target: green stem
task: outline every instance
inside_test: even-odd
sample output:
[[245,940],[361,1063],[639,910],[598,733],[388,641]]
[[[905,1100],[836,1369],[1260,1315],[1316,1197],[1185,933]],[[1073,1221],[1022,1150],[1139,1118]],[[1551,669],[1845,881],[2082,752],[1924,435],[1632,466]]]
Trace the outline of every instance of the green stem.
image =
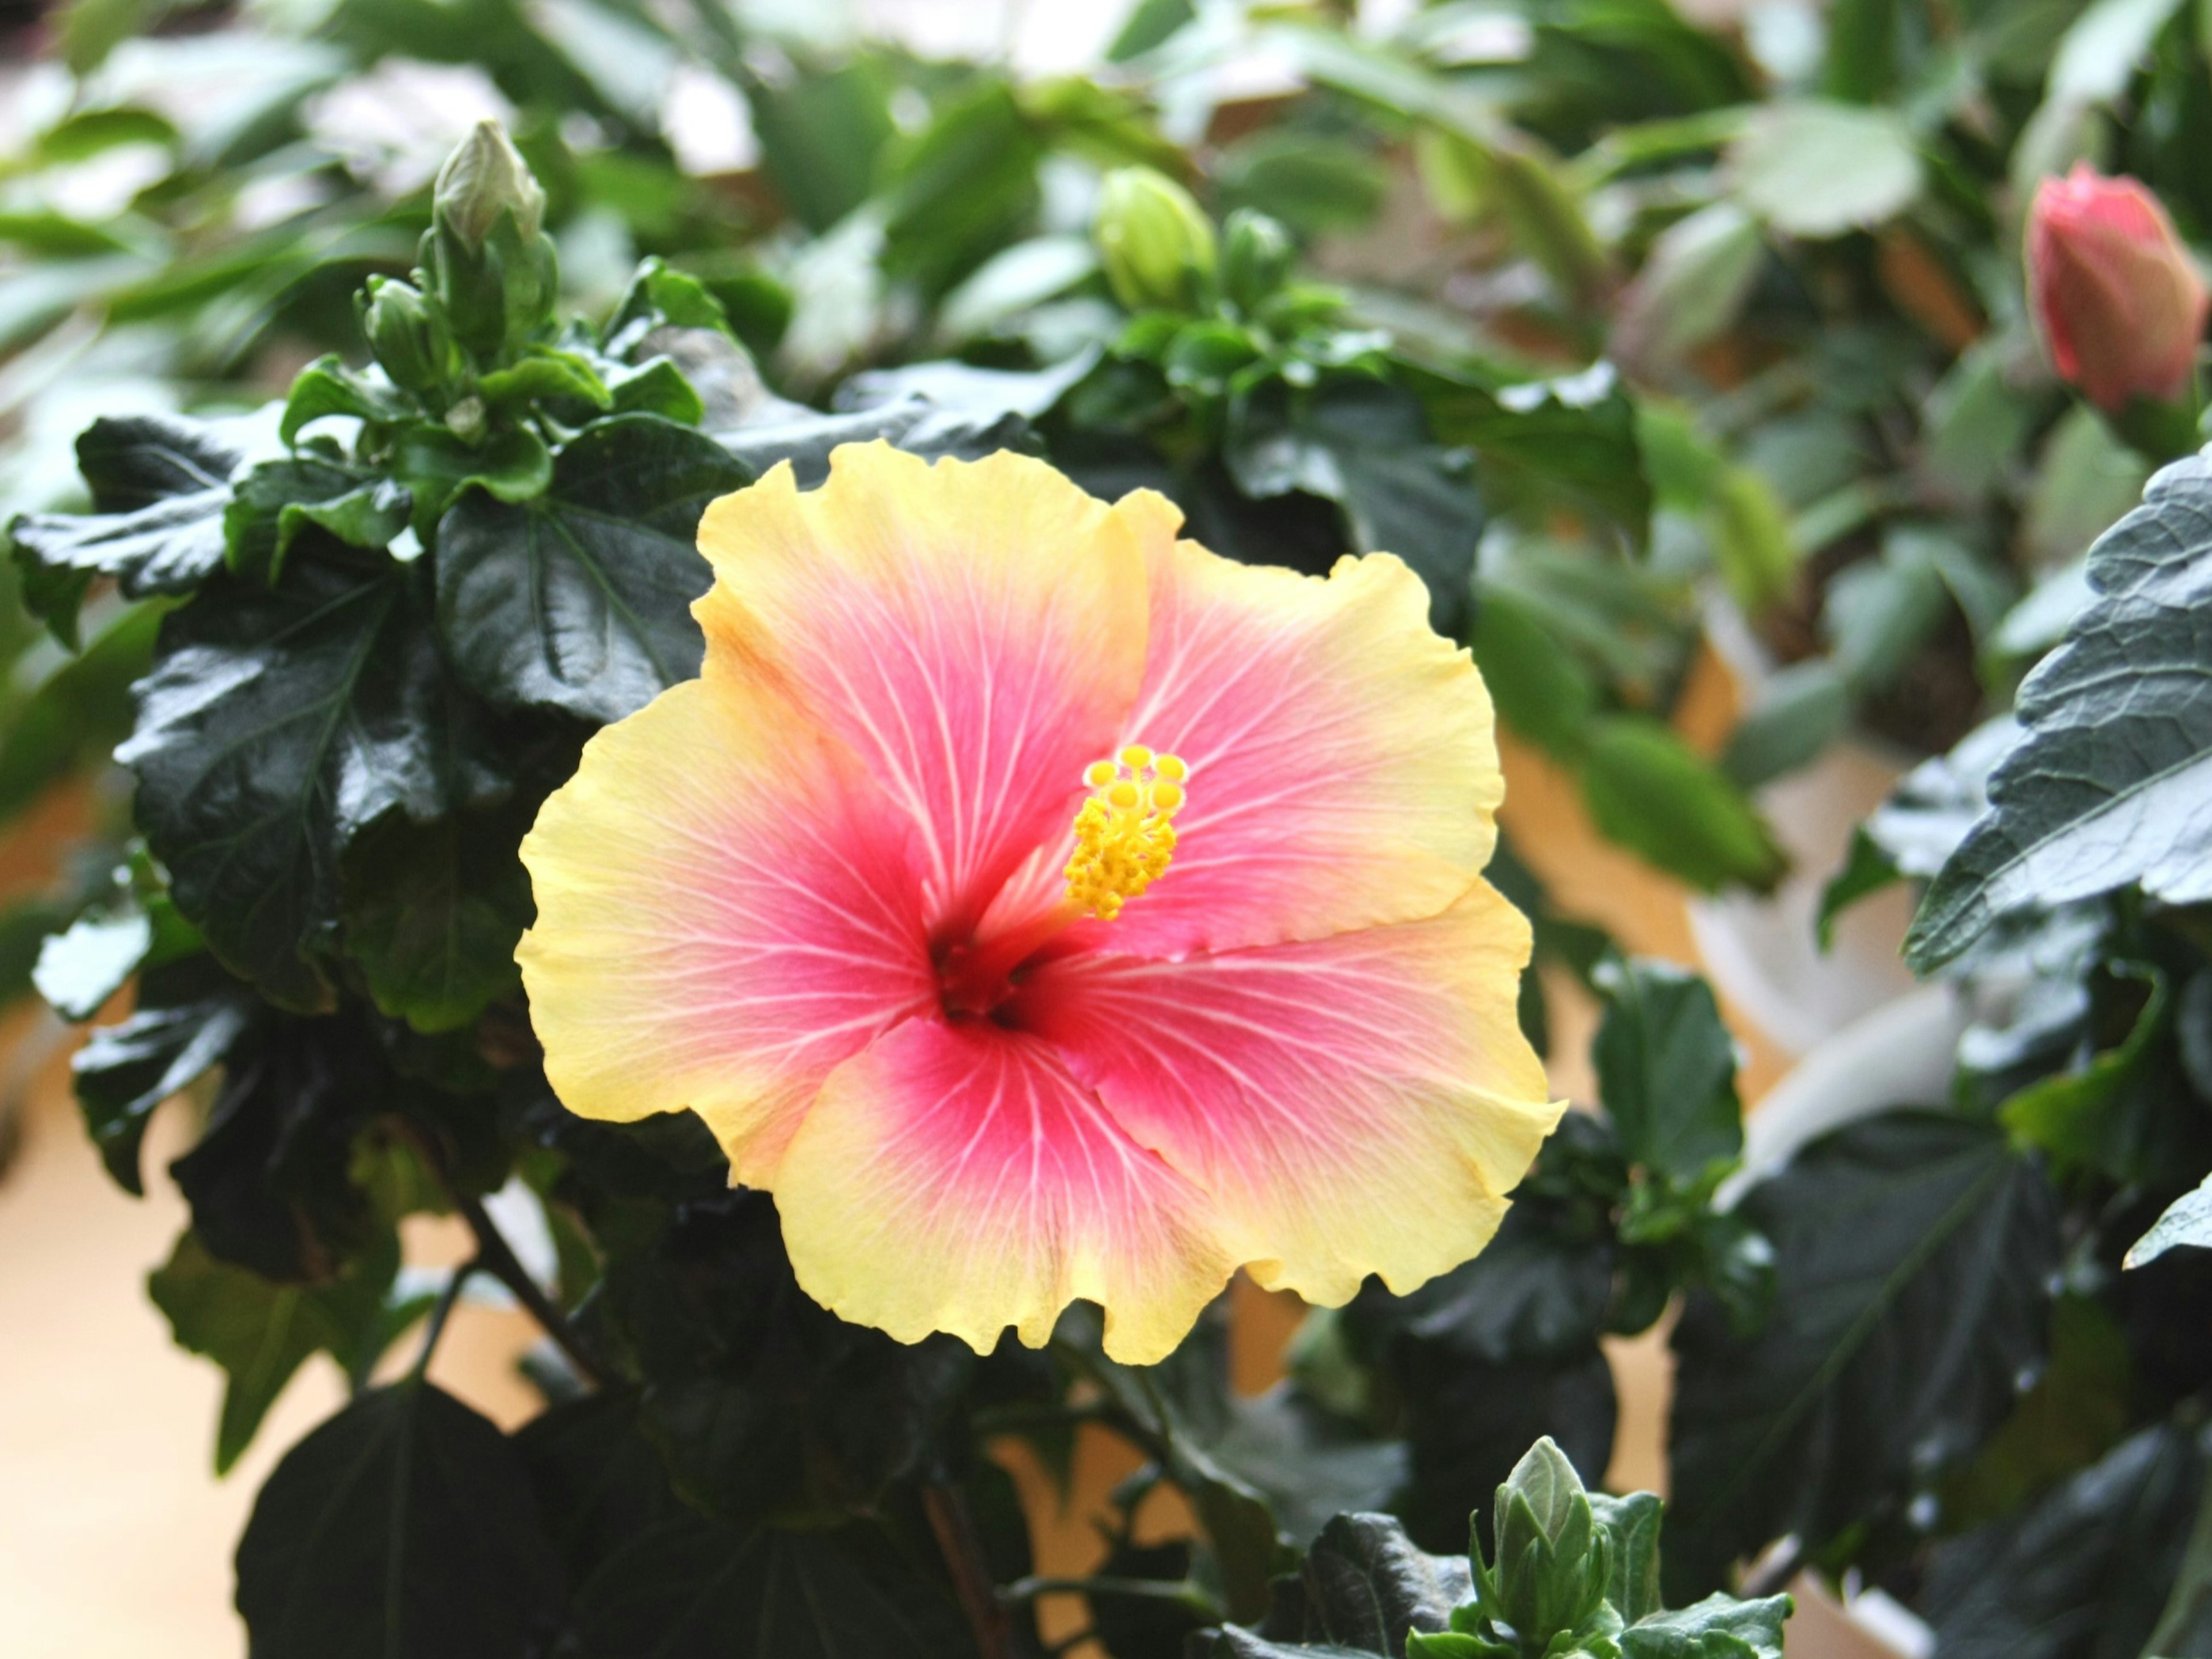
[[408,1376],[410,1381],[421,1380],[425,1375],[447,1324],[468,1278],[483,1266],[480,1258],[472,1257],[457,1267],[428,1316],[421,1349]]
[[481,1267],[508,1290],[586,1380],[599,1388],[608,1387],[613,1379],[610,1371],[590,1350],[573,1325],[531,1278],[477,1199],[453,1191],[453,1200],[477,1240]]

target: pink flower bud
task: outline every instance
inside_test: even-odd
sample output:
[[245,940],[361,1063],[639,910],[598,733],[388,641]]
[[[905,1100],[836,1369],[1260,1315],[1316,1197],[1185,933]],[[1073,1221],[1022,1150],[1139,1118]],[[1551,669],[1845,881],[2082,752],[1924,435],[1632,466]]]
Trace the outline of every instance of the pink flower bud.
[[2058,374],[2107,412],[2119,413],[2135,397],[2168,404],[2180,399],[2191,386],[2195,355],[2205,325],[2208,301],[2206,286],[2160,201],[2134,178],[2104,178],[2082,163],[2064,179],[2045,179],[2033,200],[2027,232],[2027,256],[2033,307]]

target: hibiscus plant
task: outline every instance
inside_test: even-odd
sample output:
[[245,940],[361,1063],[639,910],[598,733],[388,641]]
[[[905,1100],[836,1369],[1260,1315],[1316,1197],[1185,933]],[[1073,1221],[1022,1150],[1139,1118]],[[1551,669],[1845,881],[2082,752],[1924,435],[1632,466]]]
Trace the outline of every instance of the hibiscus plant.
[[[89,1030],[73,1070],[86,1124],[117,1182],[139,1192],[149,1121],[179,1094],[197,1112],[174,1176],[192,1218],[149,1289],[178,1340],[226,1375],[213,1461],[228,1471],[302,1365],[335,1360],[350,1399],[276,1464],[237,1551],[237,1599],[254,1656],[1311,1659],[1779,1659],[1790,1587],[1881,1591],[1954,1656],[2212,1656],[2212,460],[2192,455],[2203,288],[2159,198],[2085,169],[2034,198],[2024,274],[1985,197],[2087,155],[2135,166],[2192,229],[2212,211],[2181,155],[2212,97],[2185,8],[1836,3],[1811,46],[1765,22],[1727,43],[1657,3],[1436,8],[1357,33],[1315,8],[1139,5],[1104,82],[1014,78],[756,30],[732,7],[346,3],[229,122],[72,105],[42,130],[38,168],[150,144],[172,167],[106,242],[56,211],[0,217],[61,273],[3,317],[44,409],[80,361],[106,407],[74,440],[83,512],[44,475],[7,526],[18,588],[0,813],[120,760],[71,871],[0,927],[0,971]],[[1752,792],[1869,730],[1922,755],[1820,894],[1820,930],[1893,883],[1926,884],[1909,943],[1946,1080],[1878,1081],[1785,1139],[1747,1133],[1735,1044],[1707,982],[1566,915],[1498,832],[1494,718],[1567,782],[1601,836],[1694,889],[1771,892],[1790,863]],[[424,191],[310,153],[338,91],[396,48],[463,59],[490,38],[518,126],[476,125]],[[777,202],[679,173],[626,64],[684,63],[743,91]],[[538,1413],[510,1434],[428,1377],[455,1306],[489,1294],[529,1315]],[[1623,1342],[1670,1352],[1665,1504],[1612,1493]],[[1030,1522],[1102,1440],[1122,1462],[1089,1571],[1041,1572]],[[92,373],[118,361],[232,386],[255,349],[301,338],[264,408],[187,416]],[[1234,1274],[1310,1304],[1272,1389],[1233,1388],[1226,1284]],[[1479,265],[1420,295],[1355,246],[1396,188]],[[1566,986],[1595,1003],[1592,1097],[1563,1111],[1543,1071]],[[1296,70],[1299,94],[1248,130],[1207,77],[1247,51]],[[1734,735],[1701,747],[1676,718],[1721,650],[1747,664]],[[268,259],[225,258],[252,167],[298,194]],[[471,1254],[436,1275],[402,1260],[402,1221],[457,1218]],[[64,40],[88,85],[126,26],[80,5]],[[1204,167],[1161,134],[1210,118]]]

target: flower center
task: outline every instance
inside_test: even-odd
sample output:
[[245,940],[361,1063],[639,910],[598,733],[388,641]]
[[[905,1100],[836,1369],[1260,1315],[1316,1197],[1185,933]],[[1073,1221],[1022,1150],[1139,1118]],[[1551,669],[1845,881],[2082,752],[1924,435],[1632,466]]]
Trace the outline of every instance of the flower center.
[[1170,818],[1186,803],[1187,766],[1179,757],[1133,744],[1085,769],[1085,779],[1092,792],[1074,818],[1075,850],[1065,869],[1066,896],[1046,910],[986,939],[965,940],[939,948],[937,962],[944,1003],[949,1014],[1009,1019],[1018,970],[1068,928],[1088,916],[1109,921],[1167,870],[1176,842]]
[[1117,758],[1093,763],[1084,775],[1092,792],[1073,820],[1076,849],[1064,872],[1068,901],[1079,913],[1109,921],[1168,869],[1176,843],[1171,817],[1185,804],[1188,768],[1179,757],[1133,744],[1121,750]]

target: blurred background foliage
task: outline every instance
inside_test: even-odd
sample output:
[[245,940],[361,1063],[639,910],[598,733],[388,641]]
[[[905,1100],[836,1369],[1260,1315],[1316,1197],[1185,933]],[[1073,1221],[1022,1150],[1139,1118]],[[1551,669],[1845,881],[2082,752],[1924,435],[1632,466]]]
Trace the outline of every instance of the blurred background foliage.
[[[1760,3],[1694,18],[1657,0],[1389,7],[1155,3],[1058,27],[1065,64],[1103,49],[1096,76],[1031,67],[1023,37],[974,40],[982,11],[884,9],[908,40],[836,7],[578,0],[280,0],[235,8],[77,0],[46,19],[52,53],[9,68],[0,146],[0,505],[10,513],[77,504],[68,446],[93,412],[251,408],[324,350],[362,357],[353,290],[410,262],[435,164],[476,118],[504,118],[546,189],[570,301],[604,308],[647,253],[697,276],[720,301],[775,394],[853,409],[897,395],[1010,400],[1060,460],[1098,489],[1164,485],[1211,544],[1321,568],[1346,547],[1389,546],[1431,580],[1439,623],[1469,633],[1514,731],[1574,771],[1604,832],[1700,887],[1771,885],[1782,860],[1747,796],[1856,726],[1921,754],[1947,748],[2064,626],[2087,540],[2134,500],[2144,463],[2049,380],[2026,319],[2017,249],[2025,185],[2080,156],[2135,168],[2192,228],[2212,204],[2190,157],[2212,99],[2191,10],[2179,5]],[[1134,163],[1181,182],[1213,218],[1263,214],[1291,240],[1304,286],[1262,317],[1224,291],[1116,295],[1091,234],[1103,175]],[[103,752],[148,630],[118,611],[98,619],[100,656],[70,667],[17,624],[0,808]],[[1694,754],[1666,726],[1684,685],[1715,657],[1744,689],[1749,713],[1718,755]],[[1038,377],[1022,386],[902,380],[885,368],[942,359]]]
[[[931,453],[1027,447],[1101,492],[1161,488],[1218,551],[1322,571],[1347,550],[1396,551],[1428,580],[1436,623],[1473,646],[1511,738],[1571,781],[1603,836],[1700,890],[1769,893],[1789,872],[1759,793],[1856,740],[1917,769],[1862,833],[1821,920],[1890,880],[1936,877],[1991,802],[2061,838],[2063,812],[1990,781],[2023,739],[2013,693],[2068,630],[2118,635],[2089,581],[2086,550],[2134,506],[2164,448],[2073,398],[2045,364],[2023,289],[2021,225],[2035,182],[2082,159],[2151,185],[2192,241],[2212,236],[2212,59],[2203,7],[2166,0],[1452,0],[1432,6],[1146,0],[1127,8],[842,7],[830,0],[76,0],[49,11],[14,0],[0,83],[0,522],[15,522],[24,605],[0,605],[0,816],[16,819],[70,786],[95,803],[73,880],[0,920],[0,991],[27,994],[45,936],[90,913],[40,987],[82,1019],[140,963],[167,1006],[234,1036],[253,998],[211,964],[130,828],[128,781],[110,763],[175,595],[54,574],[120,569],[54,514],[138,513],[203,489],[245,514],[210,534],[283,558],[294,501],[250,509],[246,482],[289,453],[274,400],[364,395],[363,284],[414,264],[439,163],[482,118],[504,122],[544,190],[567,316],[611,320],[561,337],[612,401],[641,360],[631,323],[730,335],[626,402],[708,434],[744,465],[878,433]],[[1759,1583],[1808,1563],[1893,1589],[1958,1653],[2212,1652],[2212,1526],[2202,1506],[2212,1278],[2188,1249],[2123,1276],[2124,1251],[2212,1162],[2212,930],[2171,874],[2121,861],[2048,903],[1996,902],[1986,875],[1943,878],[1983,931],[1918,952],[1961,1011],[1936,1090],[1863,1102],[1808,1146],[1746,1143],[1729,1043],[1709,990],[1561,916],[1508,848],[1497,878],[1536,921],[1539,952],[1599,994],[1598,1103],[1555,1138],[1492,1252],[1412,1298],[1370,1294],[1305,1326],[1287,1393],[1232,1403],[1212,1321],[1154,1388],[1069,1340],[964,1401],[976,1432],[1024,1431],[1064,1455],[1075,1396],[1194,1500],[1198,1545],[1138,1546],[1130,1487],[1109,1573],[1170,1586],[1099,1605],[1097,1633],[1131,1656],[1265,1604],[1267,1573],[1333,1509],[1389,1502],[1425,1548],[1456,1547],[1469,1504],[1543,1431],[1595,1481],[1618,1417],[1601,1342],[1679,1312],[1668,1573],[1693,1595],[1780,1540]],[[654,1286],[678,1257],[748,1285],[781,1271],[767,1220],[674,1126],[654,1155],[504,1083],[481,1186],[568,1165],[554,1214],[580,1285],[599,1271],[586,1231],[614,1239],[605,1297],[652,1376],[802,1400],[857,1337],[775,1304],[802,1334],[741,1380]],[[520,926],[501,889],[471,984],[370,983],[386,1025],[495,1039],[519,1010],[499,942]],[[135,1179],[137,1129],[189,1058],[135,1022],[94,1040],[79,1093]],[[75,441],[91,422],[175,413],[215,421],[221,476],[150,477]],[[367,1316],[325,1275],[315,1334],[361,1376],[423,1304],[380,1300],[395,1264],[362,1255]],[[275,1292],[195,1233],[155,1286],[182,1337],[222,1357],[194,1310]],[[2206,549],[2174,501],[2106,543],[2113,571],[2143,547]],[[2023,720],[2118,721],[2125,700],[2062,680]],[[419,1194],[354,1180],[336,1146],[337,1207],[419,1208]],[[526,1450],[552,1467],[598,1428],[574,1404]],[[1738,717],[1701,733],[1687,712],[1717,682]],[[919,1349],[888,1387],[943,1405]],[[227,1462],[268,1402],[246,1397],[221,1430]],[[620,1227],[647,1203],[680,1218],[645,1243]],[[362,842],[397,891],[411,849]],[[1011,1499],[975,1476],[995,1548]],[[501,863],[520,826],[481,832]]]

